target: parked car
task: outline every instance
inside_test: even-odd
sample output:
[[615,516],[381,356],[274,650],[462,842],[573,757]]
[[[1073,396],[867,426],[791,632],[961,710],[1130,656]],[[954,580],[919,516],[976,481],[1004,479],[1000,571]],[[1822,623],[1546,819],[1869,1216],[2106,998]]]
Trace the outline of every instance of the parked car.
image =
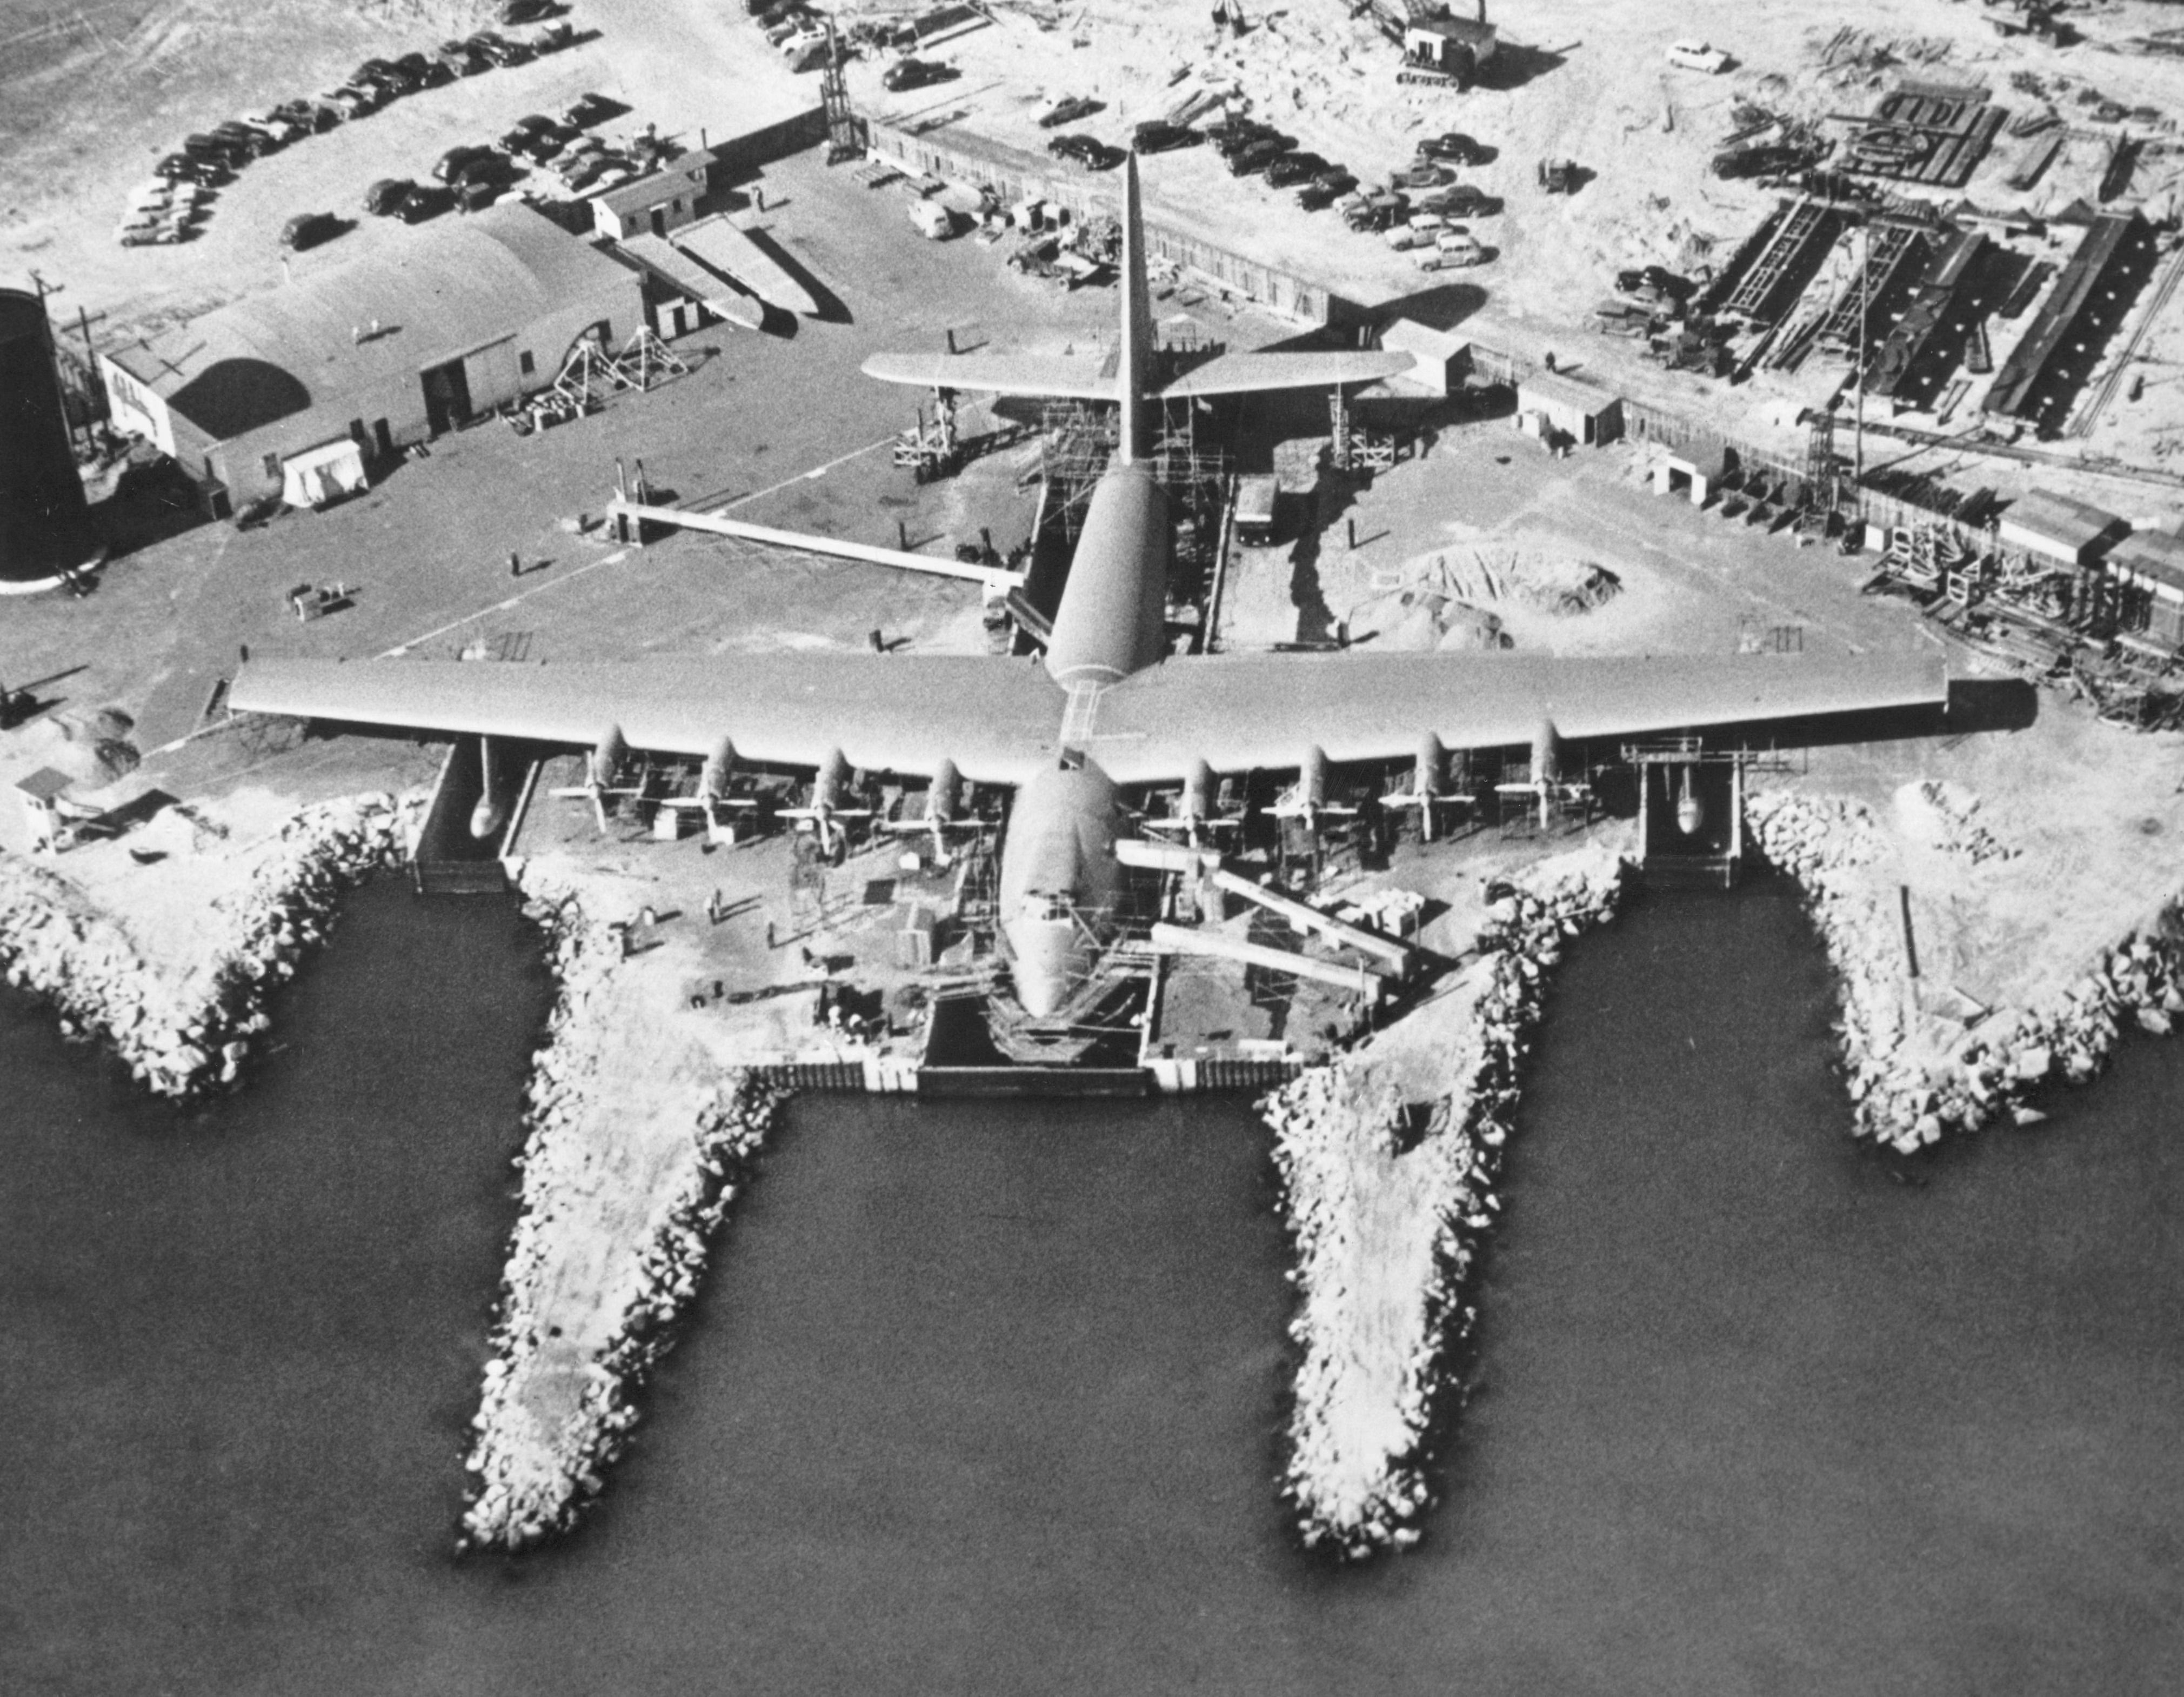
[[530,42],[535,53],[541,55],[554,53],[572,46],[576,40],[576,31],[566,22],[556,21],[535,32],[530,38]]
[[229,120],[216,126],[212,132],[215,139],[226,144],[245,159],[253,159],[276,150],[279,143],[269,131],[262,127],[237,120]]
[[1195,144],[1200,139],[1199,132],[1185,126],[1158,120],[1138,124],[1132,137],[1135,149],[1141,154],[1156,154]]
[[1096,138],[1079,131],[1051,138],[1047,144],[1047,152],[1056,157],[1078,159],[1081,162],[1097,152],[1100,145]]
[[494,151],[491,147],[479,144],[462,144],[447,150],[432,166],[430,174],[436,180],[443,182],[451,181],[455,172],[474,159],[491,156]]
[[366,84],[382,89],[389,99],[412,92],[419,86],[415,79],[388,60],[375,58],[363,62],[352,75],[351,82]]
[[1417,154],[1423,160],[1444,160],[1460,165],[1476,165],[1485,162],[1485,152],[1474,139],[1460,132],[1446,132],[1424,139],[1418,144]]
[[373,182],[367,189],[363,204],[365,211],[374,216],[389,216],[398,213],[404,202],[415,191],[415,184],[409,179],[381,179]]
[[412,78],[419,87],[437,87],[453,80],[455,74],[436,57],[429,57],[421,53],[414,52],[404,55],[393,61],[394,67],[405,75]]
[[458,209],[465,213],[480,209],[493,203],[503,193],[508,185],[498,181],[465,181],[454,189],[454,202]]
[[588,92],[581,95],[560,113],[560,120],[562,126],[570,130],[584,130],[624,109],[618,103],[598,93]]
[[553,0],[504,0],[497,14],[497,21],[504,25],[521,25],[553,15],[559,8]]
[[281,246],[300,251],[320,244],[342,233],[345,226],[332,213],[320,211],[298,215],[287,220],[281,229],[279,238]]
[[1039,127],[1050,129],[1058,128],[1091,115],[1101,109],[1100,103],[1088,98],[1072,96],[1064,98],[1036,120]]
[[435,185],[420,184],[401,204],[396,215],[406,224],[415,224],[430,219],[448,209],[454,203],[454,195],[449,189]]
[[205,187],[212,187],[227,181],[231,174],[224,162],[218,159],[201,159],[180,152],[165,155],[154,165],[154,174],[170,181],[186,181]]
[[1279,137],[1263,137],[1253,142],[1228,159],[1228,168],[1233,176],[1256,174],[1267,169],[1287,150]]
[[529,44],[521,40],[506,37],[488,31],[470,38],[493,64],[504,67],[526,63],[536,56]]
[[450,40],[441,44],[435,55],[457,77],[465,77],[481,73],[490,67],[490,62],[465,40]]
[[1711,74],[1719,74],[1727,70],[1731,63],[1730,55],[1703,41],[1680,40],[1667,47],[1665,56],[1668,63],[1674,66],[1695,70]]
[[1490,215],[1491,210],[1498,209],[1498,204],[1475,185],[1456,183],[1432,191],[1419,197],[1418,204],[1422,209],[1460,216]]
[[1338,198],[1357,187],[1357,178],[1345,170],[1334,169],[1322,173],[1301,188],[1296,198],[1298,205],[1306,211],[1320,209],[1332,204]]
[[1234,120],[1220,129],[1207,132],[1217,151],[1224,159],[1233,159],[1237,154],[1265,140],[1281,138],[1271,126],[1252,120]]
[[1265,177],[1270,187],[1284,187],[1306,181],[1333,168],[1328,160],[1314,153],[1298,151],[1280,154],[1266,166]]
[[1401,196],[1376,196],[1348,203],[1344,210],[1345,221],[1351,230],[1364,233],[1384,232],[1390,228],[1405,216],[1409,208]]
[[237,121],[266,134],[275,147],[285,146],[311,133],[313,126],[308,122],[300,120],[287,108],[277,108],[267,111],[242,114]]
[[515,170],[512,161],[504,154],[490,151],[459,166],[448,180],[450,187],[504,183],[514,179]]
[[882,78],[883,87],[891,92],[902,92],[952,79],[960,75],[956,67],[932,60],[922,60],[912,58],[901,60],[884,72]]
[[1437,222],[1424,226],[1408,221],[1390,226],[1383,232],[1385,243],[1391,250],[1402,251],[1432,246],[1440,232]]
[[361,117],[376,109],[384,101],[376,90],[359,87],[353,85],[342,85],[322,93],[318,98],[341,114],[345,120]]
[[1485,263],[1486,251],[1465,232],[1442,232],[1431,247],[1414,254],[1414,262],[1421,271],[1431,271],[1468,268]]

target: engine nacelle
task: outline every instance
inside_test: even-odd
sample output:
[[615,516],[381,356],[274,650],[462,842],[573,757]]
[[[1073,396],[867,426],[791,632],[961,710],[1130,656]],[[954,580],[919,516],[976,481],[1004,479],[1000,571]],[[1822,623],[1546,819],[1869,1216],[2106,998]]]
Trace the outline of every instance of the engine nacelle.
[[629,755],[629,746],[619,724],[610,724],[602,734],[594,745],[589,759],[588,779],[593,789],[603,790],[611,786]]
[[726,798],[731,777],[735,769],[737,756],[732,740],[723,735],[706,756],[699,776],[699,790],[700,798],[709,803],[717,803]]
[[1531,747],[1531,777],[1535,784],[1552,784],[1558,779],[1560,773],[1562,744],[1558,731],[1551,718],[1542,720],[1533,738]]
[[1217,794],[1217,779],[1209,765],[1201,758],[1193,762],[1183,790],[1180,803],[1182,818],[1194,824],[1202,824],[1212,818]]
[[1446,752],[1438,735],[1429,731],[1419,740],[1414,762],[1413,794],[1427,799],[1444,794],[1447,762]]
[[842,751],[838,747],[831,750],[815,773],[812,803],[815,812],[824,812],[839,809],[850,790],[852,781],[851,769]]
[[1327,757],[1320,745],[1313,745],[1307,749],[1300,762],[1297,799],[1303,809],[1321,810],[1326,806],[1329,780],[1329,768]]
[[927,816],[937,829],[952,823],[957,818],[962,805],[962,784],[959,770],[952,760],[944,758],[933,773],[928,791]]

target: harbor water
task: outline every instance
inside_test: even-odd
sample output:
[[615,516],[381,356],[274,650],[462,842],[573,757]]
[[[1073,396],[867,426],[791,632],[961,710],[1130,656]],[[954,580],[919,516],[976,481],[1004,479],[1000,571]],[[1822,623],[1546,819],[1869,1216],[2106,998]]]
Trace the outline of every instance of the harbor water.
[[1342,1571],[1296,1552],[1274,1497],[1289,1302],[1265,1132],[1242,1099],[1058,1103],[813,1097],[798,1105],[729,1224],[706,1287],[600,1509],[571,1542],[514,1561],[448,1555],[499,1258],[511,1223],[524,1071],[551,998],[533,933],[498,902],[419,902],[386,880],[353,896],[332,943],[277,1000],[274,1053],[236,1097],[177,1116],[19,996],[0,1003],[0,1691],[47,1694],[1050,1693],[2027,1693],[2184,1689],[2184,1044],[2131,1041],[2094,1088],[2059,1096],[2049,1124],[1972,1140],[1903,1167],[1854,1146],[1830,1058],[1825,963],[1785,885],[1647,900],[1571,952],[1541,1028],[1482,1282],[1474,1395],[1447,1437],[1427,1543],[1402,1559]]

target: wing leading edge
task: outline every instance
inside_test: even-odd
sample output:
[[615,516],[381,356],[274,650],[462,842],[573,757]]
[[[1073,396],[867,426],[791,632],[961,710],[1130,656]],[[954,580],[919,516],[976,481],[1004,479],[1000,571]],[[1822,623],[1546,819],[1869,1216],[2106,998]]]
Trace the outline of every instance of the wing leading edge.
[[1527,745],[1545,723],[1567,740],[1596,740],[1902,708],[1936,708],[1947,701],[1946,663],[1939,654],[1809,657],[1686,655],[1568,658],[1514,654],[1238,655],[1173,661],[1128,678],[1102,695],[1087,752],[1121,784],[1177,781],[1201,759],[1217,771],[1294,768],[1315,745],[1334,762],[1408,759],[1429,732],[1451,750]]
[[741,761],[816,768],[838,748],[854,767],[928,776],[946,759],[972,782],[1017,784],[1053,758],[1064,695],[1037,665],[985,657],[792,652],[610,662],[537,663],[254,659],[235,678],[229,701],[237,710],[406,729],[588,745],[616,726],[632,748],[705,756],[726,735]]

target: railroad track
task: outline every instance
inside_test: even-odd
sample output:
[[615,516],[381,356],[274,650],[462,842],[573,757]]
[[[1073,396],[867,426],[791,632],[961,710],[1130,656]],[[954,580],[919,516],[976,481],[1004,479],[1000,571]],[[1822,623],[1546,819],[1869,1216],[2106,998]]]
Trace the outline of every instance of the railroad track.
[[2069,425],[2066,433],[2081,440],[2090,434],[2109,405],[2150,328],[2168,307],[2184,277],[2184,247],[2179,247],[2130,340],[2105,378]]

